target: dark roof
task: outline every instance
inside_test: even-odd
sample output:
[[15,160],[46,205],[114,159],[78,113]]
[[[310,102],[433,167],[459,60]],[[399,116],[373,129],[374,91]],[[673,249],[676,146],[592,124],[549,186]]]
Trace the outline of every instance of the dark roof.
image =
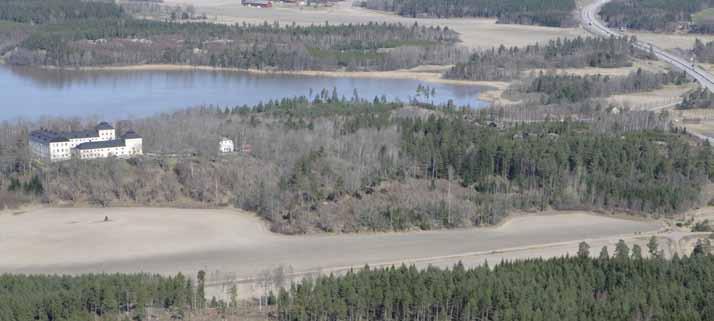
[[142,137],[132,130],[128,130],[124,135],[120,136],[125,139],[137,139],[142,138]]
[[45,143],[63,142],[67,142],[69,140],[60,133],[55,132],[44,129],[40,129],[42,130],[32,131],[30,134],[31,139],[37,141]]
[[83,143],[76,146],[76,149],[82,150],[95,149],[109,148],[118,147],[125,147],[125,139],[118,139],[116,140],[89,142]]
[[98,132],[95,130],[85,130],[81,131],[77,131],[67,132],[58,133],[68,139],[77,139],[86,138],[99,137]]
[[112,130],[114,129],[109,123],[105,122],[101,122],[96,126],[96,130]]

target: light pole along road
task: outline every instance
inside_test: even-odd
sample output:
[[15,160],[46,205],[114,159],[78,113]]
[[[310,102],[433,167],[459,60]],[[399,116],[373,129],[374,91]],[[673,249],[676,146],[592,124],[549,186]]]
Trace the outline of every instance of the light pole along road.
[[[682,58],[667,52],[649,43],[638,41],[633,44],[636,48],[653,53],[657,58],[671,65],[677,69],[685,72],[710,91],[714,93],[714,75],[702,69]],[[599,18],[599,12],[601,7],[611,0],[598,0],[584,7],[581,13],[581,18],[583,26],[587,31],[595,35],[607,37],[623,37],[623,34],[608,28]]]

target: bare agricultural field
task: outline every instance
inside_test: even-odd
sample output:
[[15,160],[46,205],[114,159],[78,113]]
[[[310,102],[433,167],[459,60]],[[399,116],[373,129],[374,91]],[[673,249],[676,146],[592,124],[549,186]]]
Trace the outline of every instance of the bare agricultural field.
[[642,41],[653,44],[663,49],[672,49],[679,48],[687,50],[692,48],[697,38],[704,42],[709,42],[714,41],[714,36],[710,35],[694,34],[683,34],[663,33],[659,33],[639,31],[629,31],[625,33],[631,36],[635,36]]
[[[518,253],[518,257],[527,257],[531,248],[537,256],[550,245],[584,240],[617,239],[660,229],[660,224],[596,216],[581,212],[559,213],[555,215],[533,215],[517,217],[499,227],[442,231],[372,234],[287,236],[270,233],[259,219],[248,213],[230,210],[189,210],[148,208],[74,209],[47,209],[30,210],[20,215],[6,214],[0,216],[0,273],[64,273],[119,272],[194,273],[201,269],[212,271],[229,271],[240,277],[251,277],[266,269],[281,265],[291,265],[295,272],[337,270],[352,266],[395,264],[403,262],[453,262],[475,256],[502,251]],[[561,249],[550,254],[563,253]]]
[[634,110],[645,110],[656,111],[674,108],[681,100],[682,95],[694,88],[697,84],[687,84],[678,86],[674,85],[668,85],[656,90],[645,92],[638,92],[611,96],[607,98],[608,102]]
[[652,72],[665,72],[670,68],[667,64],[661,61],[655,60],[643,60],[635,59],[631,67],[605,68],[596,67],[576,68],[544,69],[533,69],[524,71],[522,75],[527,76],[532,74],[536,74],[541,72],[546,73],[552,72],[551,73],[567,75],[589,76],[596,75],[609,76],[613,77],[620,76],[625,76],[640,69]]
[[496,24],[496,19],[449,19],[409,18],[387,13],[352,7],[352,1],[337,2],[333,7],[313,8],[301,8],[293,4],[276,3],[273,8],[254,8],[242,6],[238,0],[165,0],[166,5],[193,5],[198,13],[206,13],[209,18],[217,22],[230,23],[249,23],[278,22],[282,24],[290,24],[294,23],[299,25],[322,24],[328,22],[332,24],[354,24],[376,22],[400,23],[410,25],[416,23],[428,26],[444,26],[459,32],[464,45],[479,49],[496,47],[502,44],[506,46],[521,46],[538,42],[542,43],[560,37],[573,37],[588,35],[580,28],[557,28],[521,25]]
[[707,137],[714,137],[714,110],[710,109],[692,109],[688,110],[678,110],[674,112],[674,119],[677,124],[686,127],[688,131],[702,138]]

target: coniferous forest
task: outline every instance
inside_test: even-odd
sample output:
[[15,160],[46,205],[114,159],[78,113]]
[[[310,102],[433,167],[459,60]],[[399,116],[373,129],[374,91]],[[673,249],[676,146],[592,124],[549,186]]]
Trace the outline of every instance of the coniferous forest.
[[710,0],[615,0],[608,3],[602,7],[601,15],[608,24],[613,27],[623,27],[633,29],[640,29],[654,31],[678,31],[682,26],[686,26],[691,31],[705,33],[711,33],[714,29],[714,25],[709,21],[693,21],[692,15],[699,11],[714,6],[714,1]]
[[148,308],[172,310],[177,317],[181,316],[189,310],[199,308],[205,305],[205,299],[201,297],[203,284],[194,284],[191,279],[180,274],[168,277],[145,274],[121,274],[103,275],[53,276],[0,275],[0,321],[53,321],[57,320],[68,321],[117,320],[121,315],[123,320],[146,320]]
[[669,260],[642,258],[642,250],[636,246],[631,249],[621,241],[611,258],[605,249],[596,260],[586,257],[587,250],[577,257],[567,257],[544,260],[540,259],[502,263],[492,268],[487,266],[471,269],[458,265],[448,270],[433,268],[419,270],[414,267],[398,267],[376,270],[364,269],[341,277],[327,276],[304,281],[278,294],[278,319],[282,321],[393,320],[412,321],[461,320],[542,321],[601,320],[605,321],[656,320],[714,320],[714,256],[701,254]]
[[559,39],[552,40],[545,44],[530,45],[522,48],[517,47],[507,48],[503,46],[482,52],[472,54],[467,62],[457,64],[445,74],[445,78],[475,80],[509,80],[518,79],[523,71],[536,68],[548,69],[553,68],[577,68],[594,67],[609,68],[631,66],[631,57],[643,54],[634,49],[631,44],[632,39],[616,38],[607,39],[587,37],[587,38],[578,37],[571,39]]
[[437,17],[441,18],[460,17],[497,17],[499,23],[507,23],[541,25],[555,27],[562,27],[573,26],[577,24],[574,18],[573,12],[576,8],[575,1],[571,0],[459,0],[453,1],[431,0],[364,0],[363,5],[367,8],[394,12],[400,15],[412,17]]
[[[714,320],[714,257],[710,240],[699,242],[690,256],[675,256],[670,260],[662,258],[657,240],[653,237],[644,250],[638,244],[630,247],[620,239],[611,255],[606,246],[598,253],[585,242],[581,242],[576,256],[501,262],[492,267],[488,264],[468,269],[460,263],[449,269],[430,267],[423,269],[405,266],[380,269],[363,268],[341,276],[327,275],[306,278],[266,294],[269,308],[260,314],[261,319],[282,321],[405,320],[532,320],[536,321],[569,320]],[[143,274],[105,274],[74,276],[44,275],[0,275],[0,321],[75,321],[150,320],[159,312],[172,320],[191,319],[208,308],[219,309],[222,316],[246,313],[239,308],[234,288],[225,300],[206,300],[206,272],[199,271],[195,280],[182,275],[166,276]]]
[[520,90],[527,93],[538,94],[542,104],[571,103],[580,102],[591,98],[606,97],[615,94],[650,91],[661,88],[663,85],[674,84],[680,85],[688,82],[686,74],[677,72],[659,73],[648,72],[640,69],[625,76],[614,77],[598,75],[587,76],[547,74],[541,73],[524,86]]
[[677,105],[677,108],[682,109],[707,109],[714,108],[714,94],[705,89],[700,87],[693,90],[685,94],[683,98],[682,102]]

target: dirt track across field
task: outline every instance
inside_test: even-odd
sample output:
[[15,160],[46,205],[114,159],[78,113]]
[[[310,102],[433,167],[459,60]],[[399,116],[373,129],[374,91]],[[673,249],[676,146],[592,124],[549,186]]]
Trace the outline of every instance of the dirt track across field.
[[428,232],[342,235],[287,236],[270,233],[261,220],[250,214],[228,210],[192,210],[136,208],[86,209],[40,209],[17,215],[5,212],[0,219],[0,272],[31,273],[144,272],[169,273],[182,272],[192,274],[201,269],[227,271],[246,278],[278,265],[291,265],[296,272],[334,269],[343,267],[406,262],[454,262],[489,252],[505,250],[516,253],[516,257],[530,257],[528,250],[532,249],[539,256],[554,256],[576,251],[577,247],[562,244],[582,240],[598,240],[606,242],[658,230],[659,224],[595,216],[580,212],[518,217],[499,227]]

